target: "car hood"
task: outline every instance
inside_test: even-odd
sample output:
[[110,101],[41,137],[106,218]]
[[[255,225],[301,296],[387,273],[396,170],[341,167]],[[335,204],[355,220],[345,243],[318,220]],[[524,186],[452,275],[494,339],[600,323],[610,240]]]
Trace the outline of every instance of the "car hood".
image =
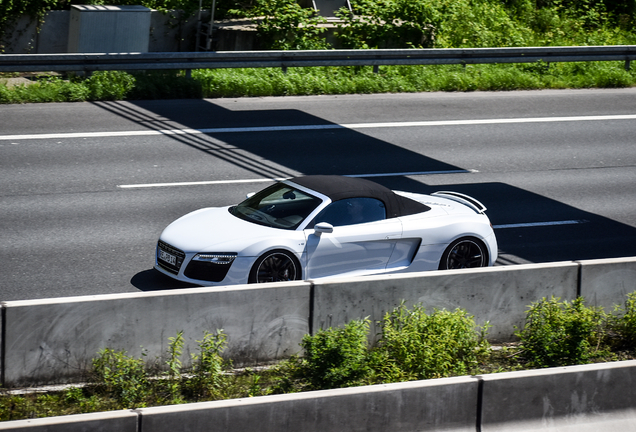
[[260,238],[270,236],[277,233],[281,230],[260,225],[243,220],[230,214],[229,207],[204,208],[185,215],[175,221],[165,228],[160,237],[161,240],[186,252],[235,252],[239,253],[241,249],[253,243]]

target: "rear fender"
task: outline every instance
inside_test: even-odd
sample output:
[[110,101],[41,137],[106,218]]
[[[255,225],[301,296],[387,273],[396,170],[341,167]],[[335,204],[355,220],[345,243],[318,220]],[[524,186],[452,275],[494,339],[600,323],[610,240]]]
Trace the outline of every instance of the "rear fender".
[[474,198],[467,195],[456,192],[450,191],[439,191],[432,194],[432,195],[442,197],[462,204],[472,209],[476,212],[480,214],[484,214],[487,209],[484,204]]

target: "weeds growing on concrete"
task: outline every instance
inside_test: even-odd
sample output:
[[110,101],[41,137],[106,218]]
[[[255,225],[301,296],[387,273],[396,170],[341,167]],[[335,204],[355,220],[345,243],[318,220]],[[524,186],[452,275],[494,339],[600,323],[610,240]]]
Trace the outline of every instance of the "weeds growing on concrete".
[[304,337],[301,344],[303,355],[294,357],[267,368],[233,370],[231,362],[221,356],[227,343],[227,336],[222,330],[204,335],[186,368],[182,359],[184,336],[183,331],[170,338],[165,361],[147,359],[143,351],[140,359],[108,348],[99,352],[93,362],[93,369],[89,382],[84,385],[39,393],[18,394],[6,392],[0,399],[0,421],[193,402],[247,397],[472,374],[481,374],[544,367],[632,359],[636,351],[636,292],[628,295],[624,306],[616,306],[612,313],[606,313],[600,308],[586,306],[582,298],[569,302],[557,298],[543,299],[529,306],[524,327],[517,330],[519,342],[493,347],[486,340],[489,324],[479,327],[465,310],[434,310],[428,313],[418,304],[409,309],[403,304],[386,314],[379,324],[381,329],[378,342],[370,347],[369,319],[355,320],[340,328],[328,328]]
[[106,395],[110,398],[117,400],[122,406],[133,408],[144,406],[144,401],[148,391],[149,380],[146,371],[146,365],[143,359],[138,359],[129,356],[124,352],[120,351],[116,351],[106,348],[98,353],[98,355],[93,361],[93,380],[97,385],[99,392]]
[[545,298],[531,305],[527,313],[525,327],[516,333],[520,340],[521,356],[530,366],[541,367],[563,366],[589,363],[595,358],[607,358],[610,354],[608,343],[608,334],[610,323],[608,316],[601,307],[589,307],[584,304],[584,299],[580,297],[571,302],[565,301],[553,297],[549,299]]
[[424,308],[417,305],[409,310],[403,304],[391,312],[386,314],[381,324],[383,334],[373,352],[381,361],[376,360],[378,378],[383,382],[403,381],[402,377],[412,377],[409,379],[426,379],[460,375],[464,375],[476,369],[479,357],[487,354],[489,347],[486,337],[489,323],[482,327],[476,325],[472,316],[462,309],[451,311],[436,309],[428,315]]

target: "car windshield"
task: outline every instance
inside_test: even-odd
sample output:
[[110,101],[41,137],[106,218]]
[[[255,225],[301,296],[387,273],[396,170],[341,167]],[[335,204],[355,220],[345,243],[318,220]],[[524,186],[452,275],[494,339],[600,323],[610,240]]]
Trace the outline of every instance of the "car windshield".
[[301,191],[283,183],[277,183],[255,194],[236,206],[230,208],[230,214],[250,222],[275,228],[292,230],[297,228],[304,219],[318,206],[322,203],[321,199]]

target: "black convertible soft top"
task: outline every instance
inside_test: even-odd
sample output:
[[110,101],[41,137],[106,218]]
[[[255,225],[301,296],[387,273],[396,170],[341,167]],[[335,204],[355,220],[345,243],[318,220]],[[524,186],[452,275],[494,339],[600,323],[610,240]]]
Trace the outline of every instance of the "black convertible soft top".
[[298,177],[288,180],[294,183],[315,191],[327,196],[333,201],[355,197],[376,198],[384,203],[387,211],[387,218],[410,215],[423,212],[431,209],[426,205],[405,197],[396,194],[389,189],[379,184],[365,179],[332,175],[313,175],[309,176]]

